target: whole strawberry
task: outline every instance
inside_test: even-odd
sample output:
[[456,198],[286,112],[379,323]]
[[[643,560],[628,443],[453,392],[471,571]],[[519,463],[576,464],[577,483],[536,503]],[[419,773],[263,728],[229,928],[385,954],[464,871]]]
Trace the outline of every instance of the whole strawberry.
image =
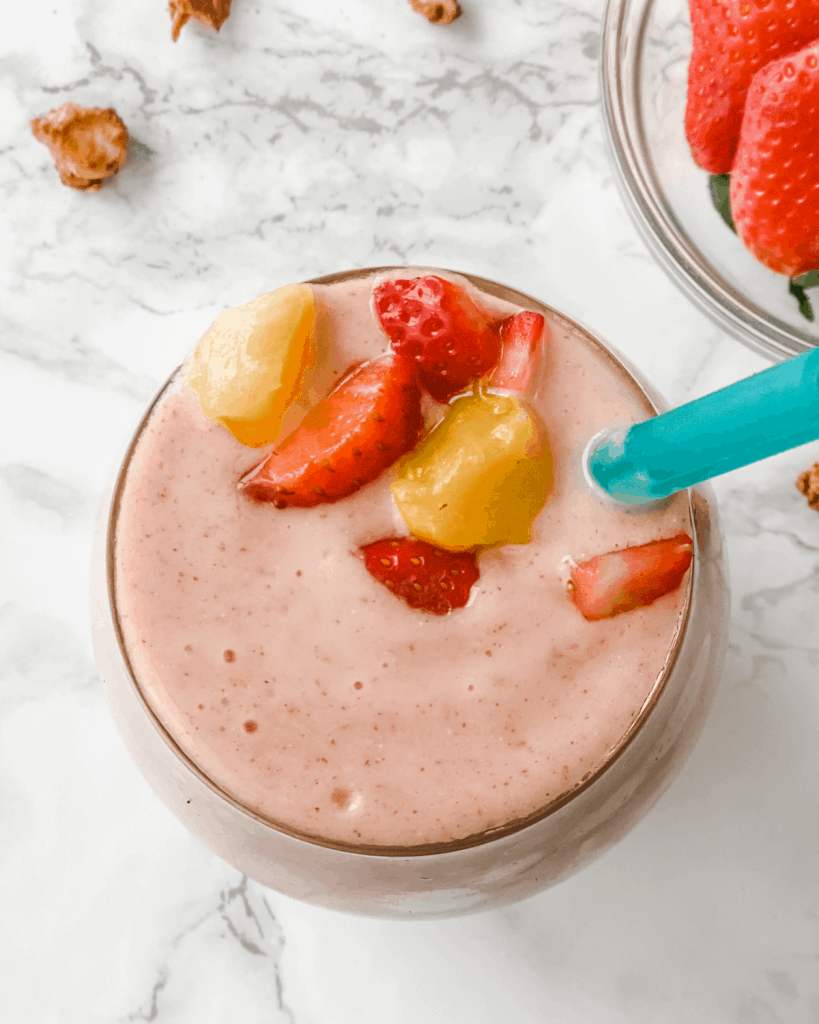
[[738,148],[731,177],[730,204],[736,228],[743,242],[756,258],[774,271],[794,277],[810,270],[819,269],[819,41],[818,37],[813,44],[780,60],[772,62],[756,75],[749,89]]
[[474,552],[451,552],[411,537],[384,538],[361,548],[368,573],[412,607],[434,614],[442,615],[467,604],[472,586],[480,576]]
[[495,326],[464,290],[447,280],[434,275],[412,279],[383,281],[375,287],[373,295],[374,311],[395,352],[413,359],[421,386],[436,400],[444,402],[465,389],[497,363],[501,352],[501,337]]
[[700,167],[714,174],[730,174],[738,141],[747,92],[754,75],[764,66],[801,48],[819,37],[819,0],[690,0],[693,46],[689,68],[686,119],[686,134],[694,159]]

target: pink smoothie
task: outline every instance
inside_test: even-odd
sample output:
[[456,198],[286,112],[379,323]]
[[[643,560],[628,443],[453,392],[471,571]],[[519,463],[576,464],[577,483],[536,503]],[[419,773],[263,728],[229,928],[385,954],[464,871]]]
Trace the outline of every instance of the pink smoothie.
[[[361,545],[406,531],[391,499],[389,473],[345,500],[307,510],[256,504],[236,492],[236,483],[267,451],[250,449],[204,417],[192,392],[178,377],[159,401],[128,467],[116,532],[116,604],[133,672],[151,707],[181,748],[219,788],[286,831],[344,847],[411,847],[462,841],[533,818],[600,770],[623,742],[662,675],[683,619],[689,582],[647,607],[595,623],[585,621],[566,596],[564,562],[690,530],[687,498],[679,497],[661,511],[629,516],[601,504],[578,485],[577,461],[586,441],[606,424],[644,418],[652,411],[632,381],[568,322],[554,314],[534,404],[546,422],[556,463],[551,499],[534,523],[532,543],[485,551],[478,557],[481,576],[468,606],[441,617],[413,610],[371,577],[356,553]],[[368,309],[372,281],[314,285],[320,367],[313,385],[315,398],[350,362],[384,352],[387,342]],[[507,315],[516,308],[472,290],[483,306]]]

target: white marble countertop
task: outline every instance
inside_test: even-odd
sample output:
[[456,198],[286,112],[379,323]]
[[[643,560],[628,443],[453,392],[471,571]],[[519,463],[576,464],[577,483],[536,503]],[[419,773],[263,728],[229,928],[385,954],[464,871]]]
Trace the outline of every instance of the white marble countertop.
[[[509,909],[446,921],[408,924],[350,917],[300,904],[248,881],[200,846],[167,812],[134,769],[107,713],[91,651],[86,593],[96,506],[115,459],[145,402],[218,311],[280,284],[358,265],[421,263],[466,270],[518,286],[582,318],[624,351],[674,404],[698,396],[766,365],[694,310],[654,264],[623,211],[604,151],[597,83],[601,0],[463,0],[464,16],[451,27],[429,25],[402,0],[238,0],[219,36],[190,24],[173,45],[164,0],[112,4],[101,0],[31,0],[15,7],[0,36],[0,261],[0,959],[0,1016],[11,1024],[223,1024],[409,1024],[414,1022],[553,1024],[817,1024],[819,1011],[819,518],[793,486],[796,475],[819,457],[819,442],[716,481],[734,588],[730,650],[713,714],[683,773],[630,837],[572,880]],[[68,100],[118,109],[135,141],[128,164],[98,194],[62,188],[47,152],[30,134],[28,120]]]

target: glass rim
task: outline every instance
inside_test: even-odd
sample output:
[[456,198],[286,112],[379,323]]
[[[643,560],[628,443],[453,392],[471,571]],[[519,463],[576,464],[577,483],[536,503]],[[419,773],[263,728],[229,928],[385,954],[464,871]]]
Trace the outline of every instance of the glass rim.
[[766,357],[780,361],[817,347],[817,340],[764,310],[730,284],[692,245],[662,193],[647,143],[642,112],[641,72],[648,22],[655,0],[607,0],[603,17],[603,40],[600,67],[600,91],[606,142],[617,186],[640,236],[666,273],[691,301],[714,322],[744,344]]
[[[159,735],[171,752],[203,784],[219,798],[268,829],[307,843],[342,853],[381,858],[437,856],[483,846],[503,838],[515,835],[549,817],[574,800],[599,780],[629,747],[650,717],[665,689],[679,656],[689,623],[695,575],[698,571],[699,540],[690,488],[686,493],[694,547],[692,570],[687,576],[682,606],[665,661],[642,705],[626,730],[598,767],[574,787],[531,814],[485,831],[456,840],[408,846],[348,844],[301,832],[255,811],[218,784],[185,752],[157,713],[140,685],[125,643],[116,597],[116,545],[119,514],[130,465],[145,428],[168,389],[176,383],[182,366],[175,369],[150,402],[130,440],[117,472],[106,520],[105,553],[108,606],[120,656],[126,669],[133,693]],[[418,269],[458,274],[486,293],[519,306],[534,307],[560,319],[582,335],[583,339],[619,373],[625,375],[641,397],[649,416],[662,411],[658,396],[636,378],[635,373],[621,354],[597,337],[591,329],[539,299],[494,281],[465,272],[442,268],[412,266]],[[311,279],[303,283],[324,285],[404,269],[400,266],[383,266],[339,272]]]

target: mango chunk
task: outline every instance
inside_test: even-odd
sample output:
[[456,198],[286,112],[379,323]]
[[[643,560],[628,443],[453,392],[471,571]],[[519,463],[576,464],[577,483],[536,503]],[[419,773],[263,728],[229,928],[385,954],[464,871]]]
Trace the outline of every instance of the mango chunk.
[[313,293],[307,284],[287,285],[260,296],[247,304],[221,313],[200,340],[187,368],[186,380],[198,397],[204,415],[227,428],[241,443],[252,447],[260,447],[276,440],[280,433],[284,413],[299,392],[304,375],[315,359],[313,336],[315,316]]
[[412,535],[452,551],[509,543],[522,544],[529,542],[531,524],[546,502],[552,482],[552,459],[545,427],[536,413],[517,397],[480,392],[454,401],[442,422],[398,465],[398,476],[391,486],[396,504]]

